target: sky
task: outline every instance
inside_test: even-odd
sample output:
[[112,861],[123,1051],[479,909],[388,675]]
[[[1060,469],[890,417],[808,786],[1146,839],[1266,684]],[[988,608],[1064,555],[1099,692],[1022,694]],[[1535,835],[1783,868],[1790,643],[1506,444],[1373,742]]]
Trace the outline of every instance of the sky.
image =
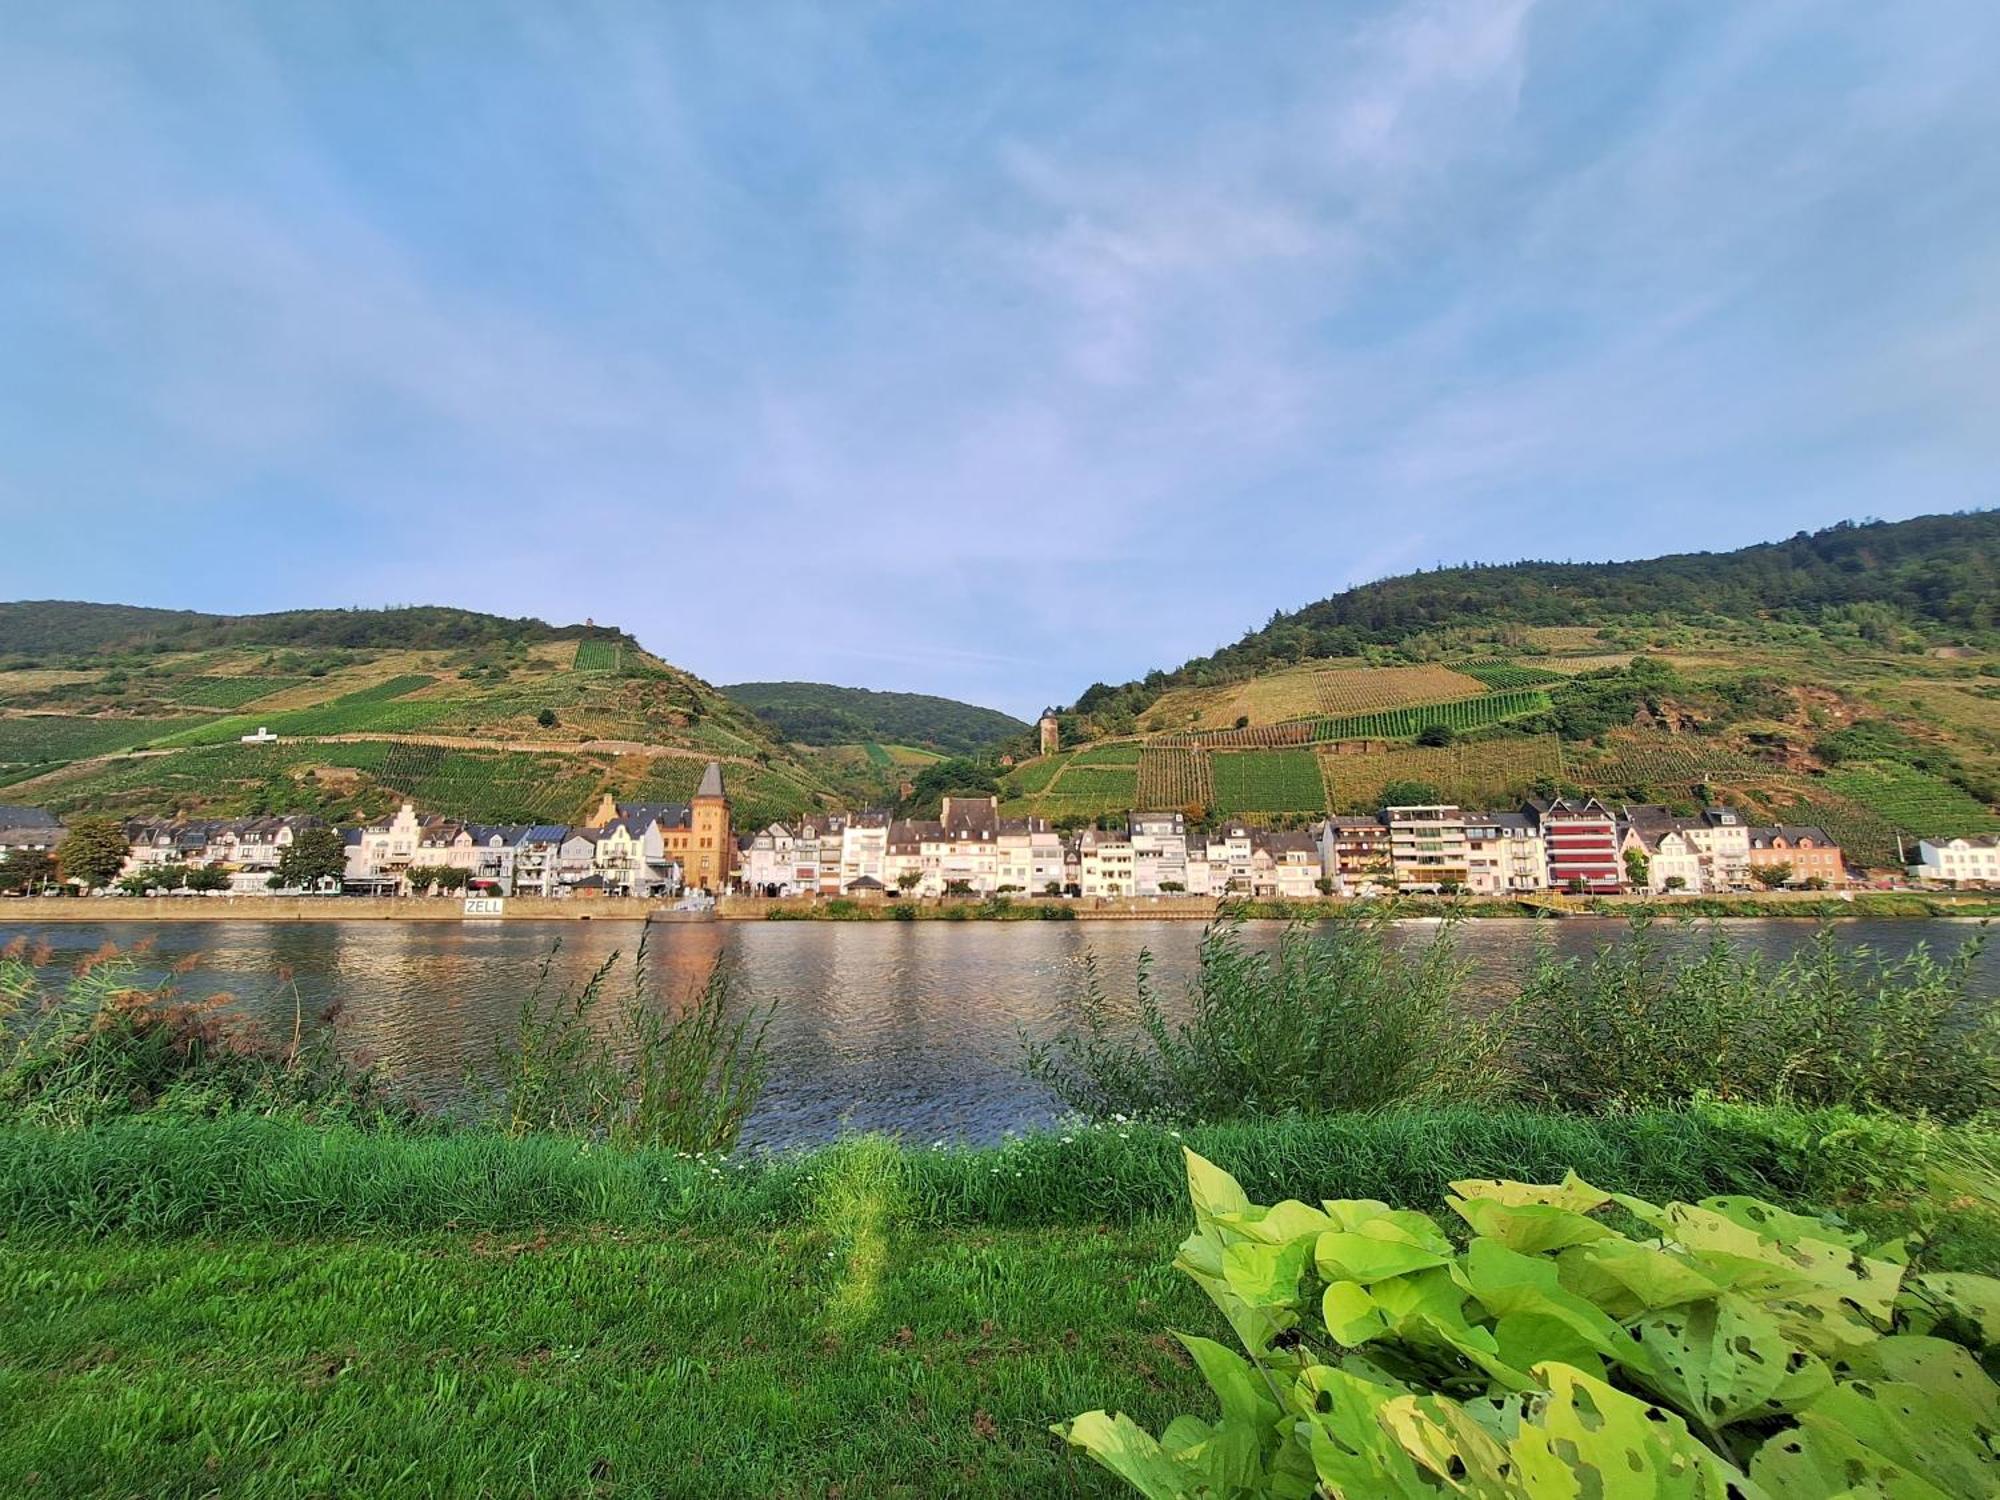
[[2000,6],[1989,0],[1323,0],[1314,4],[682,1],[0,4],[0,598],[78,598],[224,611],[427,602],[628,627],[651,649],[715,682],[791,678],[940,693],[1022,713],[1207,652],[1288,609],[1378,576],[1464,560],[1621,558],[1742,545],[1836,522],[1992,505],[2000,455]]

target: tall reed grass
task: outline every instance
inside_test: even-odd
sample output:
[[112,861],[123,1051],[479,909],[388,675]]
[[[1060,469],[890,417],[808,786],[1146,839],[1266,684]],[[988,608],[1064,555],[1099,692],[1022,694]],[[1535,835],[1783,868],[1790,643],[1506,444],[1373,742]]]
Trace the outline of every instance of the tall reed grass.
[[1027,1045],[1024,1070],[1066,1104],[1091,1118],[1140,1117],[1188,1123],[1373,1109],[1388,1105],[1476,1099],[1498,1091],[1493,1042],[1461,1002],[1468,971],[1448,924],[1420,945],[1394,943],[1384,920],[1318,926],[1295,924],[1286,930],[1274,954],[1249,949],[1236,922],[1217,923],[1204,934],[1183,1020],[1170,1019],[1143,955],[1138,973],[1136,1037],[1090,967],[1074,1025],[1050,1041]]
[[1453,1102],[1505,1101],[1548,1109],[1597,1113],[1680,1104],[1705,1096],[1742,1103],[1848,1107],[1963,1120],[2000,1109],[2000,1006],[1976,984],[1983,931],[1943,959],[1923,947],[1897,959],[1822,927],[1810,943],[1779,961],[1739,946],[1718,929],[1694,949],[1664,942],[1656,919],[1641,912],[1624,940],[1566,960],[1544,942],[1518,992],[1475,1017],[1450,921],[1421,943],[1400,942],[1385,921],[1291,926],[1273,956],[1246,950],[1233,923],[1206,933],[1182,1019],[1170,1019],[1141,959],[1135,1028],[1091,974],[1070,1026],[1051,1041],[1026,1045],[1024,1071],[1091,1119],[1150,1118],[1186,1124]]
[[600,1138],[616,1144],[704,1152],[731,1149],[762,1090],[766,1065],[763,1040],[774,1010],[738,1005],[734,974],[719,958],[703,983],[676,1005],[663,1007],[652,995],[647,940],[641,937],[622,999],[607,994],[621,957],[615,952],[579,985],[550,988],[558,946],[550,952],[521,1006],[514,1035],[500,1052],[498,1114],[507,1134],[549,1133]]

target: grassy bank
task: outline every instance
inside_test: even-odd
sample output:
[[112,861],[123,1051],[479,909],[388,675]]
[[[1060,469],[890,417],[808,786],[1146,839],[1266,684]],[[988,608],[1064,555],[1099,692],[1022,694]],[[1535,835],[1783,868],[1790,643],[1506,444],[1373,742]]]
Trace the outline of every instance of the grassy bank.
[[1253,1192],[1315,1197],[1365,1197],[1428,1210],[1442,1203],[1449,1181],[1468,1176],[1557,1181],[1567,1169],[1657,1199],[1741,1193],[1828,1206],[1923,1194],[1934,1177],[2000,1163],[2000,1136],[1982,1127],[1933,1127],[1840,1111],[1748,1110],[1708,1106],[1591,1118],[1520,1110],[1434,1109],[1207,1126],[1180,1131],[1119,1124],[1031,1134],[992,1148],[897,1148],[865,1139],[784,1155],[689,1156],[665,1151],[609,1149],[574,1140],[468,1131],[424,1136],[238,1115],[214,1120],[134,1118],[69,1132],[17,1127],[0,1130],[0,1232],[18,1235],[387,1235],[542,1228],[700,1231],[767,1230],[818,1222],[832,1199],[861,1175],[894,1189],[900,1221],[927,1228],[1080,1226],[1173,1216],[1183,1205],[1180,1153],[1184,1143],[1232,1172]]
[[[1187,1226],[1179,1137],[1122,1125],[1033,1138],[988,1150],[905,1149],[866,1139],[778,1160],[708,1160],[480,1135],[414,1137],[237,1117],[220,1121],[134,1120],[73,1132],[0,1133],[0,1447],[0,1487],[9,1494],[856,1496],[1116,1495],[1117,1483],[1051,1437],[1047,1424],[1107,1396],[1150,1427],[1207,1401],[1170,1329],[1227,1337],[1220,1316],[1169,1262]],[[1371,1197],[1435,1210],[1455,1175],[1556,1179],[1564,1168],[1661,1199],[1735,1190],[1843,1210],[1876,1234],[1931,1232],[1918,1256],[1931,1267],[1991,1271],[2000,1259],[2000,1222],[1962,1188],[1995,1160],[1990,1132],[1921,1128],[1844,1114],[1702,1109],[1598,1120],[1446,1110],[1184,1131],[1264,1195]]]
[[1167,1266],[1177,1227],[1162,1224],[1099,1230],[981,1231],[895,1240],[883,1257],[857,1257],[837,1232],[812,1228],[728,1235],[435,1236],[355,1240],[0,1245],[0,1490],[9,1495],[758,1496],[1116,1495],[1117,1483],[1048,1434],[1048,1423],[1112,1390],[1146,1389],[1126,1404],[1156,1423],[1199,1394],[1166,1329],[1212,1322],[1196,1290]]

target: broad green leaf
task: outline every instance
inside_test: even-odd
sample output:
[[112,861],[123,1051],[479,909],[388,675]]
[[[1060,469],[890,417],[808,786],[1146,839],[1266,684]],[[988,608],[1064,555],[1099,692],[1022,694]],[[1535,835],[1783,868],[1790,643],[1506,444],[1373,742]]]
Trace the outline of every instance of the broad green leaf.
[[1392,1325],[1386,1314],[1366,1288],[1354,1281],[1337,1281],[1327,1284],[1322,1297],[1322,1314],[1328,1333],[1343,1347],[1354,1348],[1389,1333]]
[[1903,1299],[1903,1306],[1914,1314],[1910,1323],[1919,1332],[1928,1332],[1940,1323],[1956,1324],[1987,1349],[2000,1348],[2000,1279],[1968,1273],[1930,1273],[1914,1277]]
[[1183,1500],[1196,1494],[1200,1475],[1183,1461],[1166,1455],[1158,1442],[1122,1413],[1110,1415],[1100,1410],[1089,1412],[1051,1429],[1151,1500]]
[[1533,1496],[1650,1496],[1670,1500],[1718,1500],[1743,1490],[1741,1474],[1692,1437],[1682,1419],[1565,1365],[1548,1363],[1533,1371],[1549,1391],[1545,1403],[1524,1423],[1509,1448],[1522,1493]]
[[1208,1228],[1219,1215],[1240,1213],[1249,1208],[1249,1200],[1234,1177],[1184,1146],[1183,1151],[1187,1172],[1190,1195],[1198,1226]]
[[1284,1200],[1266,1209],[1253,1206],[1240,1212],[1215,1214],[1215,1222],[1248,1238],[1269,1243],[1284,1243],[1339,1227],[1326,1213],[1296,1200]]
[[1332,1231],[1319,1236],[1315,1245],[1315,1259],[1322,1278],[1330,1282],[1344,1279],[1369,1284],[1448,1263],[1451,1257],[1448,1242],[1440,1244],[1386,1218],[1372,1220],[1351,1231]]
[[1278,1405],[1263,1379],[1243,1356],[1213,1340],[1177,1332],[1174,1337],[1187,1349],[1201,1374],[1216,1394],[1221,1407],[1224,1426],[1241,1425],[1262,1437],[1279,1418]]
[[[1828,1496],[1856,1500],[1953,1500],[1949,1493],[1874,1451],[1813,1411],[1805,1412],[1798,1427],[1773,1437],[1757,1450],[1749,1465],[1750,1478],[1774,1500],[1828,1500]],[[1990,1488],[1976,1493],[1992,1494]]]
[[1686,1257],[1620,1238],[1569,1248],[1556,1257],[1561,1284],[1602,1308],[1612,1317],[1623,1320],[1645,1311],[1714,1297],[1721,1285]]
[[1565,1319],[1543,1312],[1517,1312],[1504,1315],[1495,1322],[1492,1332],[1499,1359],[1512,1369],[1525,1372],[1542,1363],[1555,1362],[1567,1364],[1601,1379],[1604,1374],[1602,1358],[1590,1340]]
[[1554,1206],[1535,1204],[1514,1205],[1486,1199],[1450,1197],[1446,1202],[1479,1234],[1496,1240],[1510,1248],[1525,1254],[1536,1254],[1605,1239],[1621,1239],[1613,1229],[1580,1213]]
[[1843,1383],[1814,1403],[1808,1414],[1816,1422],[1830,1423],[1866,1448],[1953,1495],[2000,1495],[2000,1469],[1989,1446],[1991,1431],[1966,1420],[1964,1414],[1916,1385],[1903,1382],[1866,1380]]
[[1451,1187],[1461,1198],[1491,1202],[1506,1207],[1547,1206],[1585,1215],[1611,1201],[1611,1195],[1594,1187],[1570,1171],[1562,1184],[1552,1186],[1528,1184],[1504,1180],[1468,1179],[1452,1182]]
[[1527,1314],[1547,1315],[1567,1324],[1599,1354],[1627,1364],[1637,1360],[1635,1349],[1620,1327],[1594,1305],[1562,1288],[1554,1261],[1521,1255],[1490,1239],[1475,1240],[1453,1266],[1454,1279],[1496,1318]]
[[1964,1347],[1944,1339],[1914,1335],[1895,1335],[1878,1340],[1853,1362],[1856,1374],[1916,1385],[1953,1412],[1962,1424],[2000,1435],[2000,1389],[1979,1363]]
[[1464,1492],[1479,1495],[1498,1495],[1510,1493],[1504,1479],[1512,1461],[1504,1445],[1457,1402],[1441,1398],[1404,1396],[1384,1402],[1378,1420],[1408,1455],[1429,1472]]
[[1299,1282],[1313,1248],[1313,1240],[1302,1238],[1285,1243],[1242,1241],[1227,1246],[1222,1255],[1222,1276],[1230,1290],[1251,1306],[1262,1309],[1294,1309],[1299,1300]]
[[1252,1305],[1230,1287],[1225,1275],[1225,1249],[1218,1234],[1198,1231],[1183,1242],[1174,1266],[1192,1278],[1218,1307],[1245,1348],[1258,1354],[1266,1351],[1275,1335],[1297,1322],[1296,1315],[1287,1309],[1267,1309]]
[[1671,1309],[1640,1322],[1636,1331],[1651,1358],[1651,1371],[1644,1378],[1656,1394],[1713,1431],[1750,1416],[1767,1414],[1773,1403],[1790,1411],[1822,1395],[1833,1383],[1825,1363],[1785,1337],[1774,1318],[1763,1308],[1741,1297],[1725,1295],[1715,1300]]
[[1446,1253],[1452,1248],[1450,1239],[1431,1216],[1412,1210],[1393,1209],[1376,1200],[1327,1200],[1322,1204],[1334,1231],[1365,1233],[1401,1239]]
[[1851,1249],[1860,1246],[1864,1237],[1861,1233],[1819,1218],[1795,1213],[1747,1196],[1733,1195],[1702,1199],[1697,1206],[1765,1237],[1789,1244],[1815,1241]]
[[1336,1496],[1395,1497],[1399,1500],[1433,1500],[1437,1492],[1378,1418],[1388,1401],[1407,1397],[1333,1366],[1315,1366],[1300,1375],[1293,1401],[1303,1413],[1313,1467],[1320,1481]]

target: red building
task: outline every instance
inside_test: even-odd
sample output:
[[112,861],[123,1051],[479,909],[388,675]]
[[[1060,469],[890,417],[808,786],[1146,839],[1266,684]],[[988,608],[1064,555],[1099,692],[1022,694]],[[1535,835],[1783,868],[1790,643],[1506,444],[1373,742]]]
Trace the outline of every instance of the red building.
[[1621,889],[1623,873],[1616,816],[1593,797],[1578,802],[1559,797],[1551,799],[1532,798],[1525,809],[1534,819],[1542,835],[1546,849],[1549,885],[1557,891],[1583,890],[1593,894],[1615,894]]

